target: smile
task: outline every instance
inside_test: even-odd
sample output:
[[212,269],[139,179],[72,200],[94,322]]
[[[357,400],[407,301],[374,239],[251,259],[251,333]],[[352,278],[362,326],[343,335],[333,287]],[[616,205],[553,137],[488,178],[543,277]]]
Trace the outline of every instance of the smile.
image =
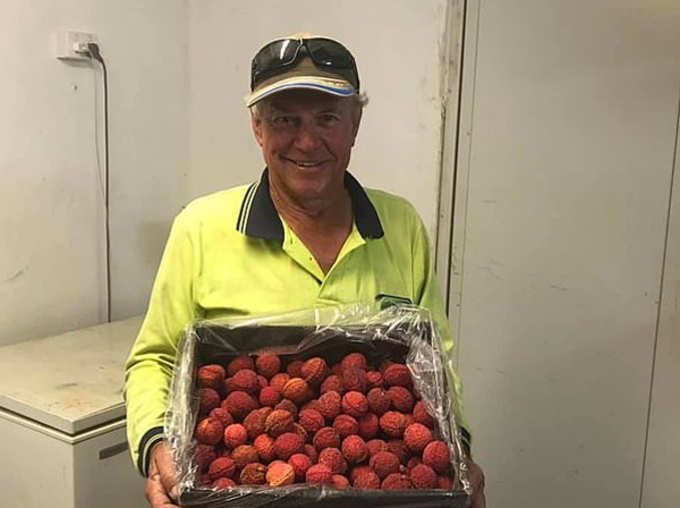
[[325,160],[315,161],[301,161],[285,158],[285,160],[294,164],[300,168],[306,169],[310,169],[317,168],[324,164],[326,162]]

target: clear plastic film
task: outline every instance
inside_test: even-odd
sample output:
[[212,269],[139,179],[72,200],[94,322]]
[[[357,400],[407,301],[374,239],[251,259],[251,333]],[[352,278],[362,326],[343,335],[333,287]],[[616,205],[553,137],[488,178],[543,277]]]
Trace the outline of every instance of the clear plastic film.
[[[413,305],[393,305],[383,309],[376,304],[346,304],[268,316],[198,321],[188,326],[180,343],[171,389],[169,408],[166,415],[165,430],[176,464],[182,506],[220,507],[301,506],[309,505],[370,507],[405,506],[413,507],[464,506],[471,490],[467,475],[463,443],[456,417],[454,386],[448,373],[453,370],[452,360],[443,356],[440,336],[429,311]],[[436,423],[436,437],[448,444],[454,476],[454,489],[365,490],[352,488],[338,489],[330,485],[315,485],[300,483],[279,487],[243,485],[222,490],[199,484],[199,470],[193,459],[196,442],[193,436],[199,414],[199,402],[196,386],[196,373],[199,366],[209,364],[227,365],[234,357],[245,354],[253,357],[265,353],[279,354],[284,366],[292,360],[304,360],[317,356],[324,358],[330,366],[350,352],[361,352],[375,367],[385,360],[406,364],[412,376],[414,391],[418,394]]]

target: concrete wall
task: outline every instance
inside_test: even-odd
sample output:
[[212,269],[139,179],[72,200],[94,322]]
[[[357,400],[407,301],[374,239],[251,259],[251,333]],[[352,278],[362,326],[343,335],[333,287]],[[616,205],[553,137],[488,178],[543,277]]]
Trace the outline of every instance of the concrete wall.
[[172,217],[180,208],[187,161],[186,26],[184,1],[160,0],[110,2],[103,0],[34,1],[4,0],[0,11],[0,174],[0,345],[86,326],[106,320],[103,200],[97,175],[95,124],[101,129],[102,112],[95,100],[95,91],[101,101],[101,72],[87,65],[65,64],[54,57],[53,36],[58,29],[72,29],[96,33],[109,70],[110,118],[111,219],[113,318],[119,318],[142,312]]

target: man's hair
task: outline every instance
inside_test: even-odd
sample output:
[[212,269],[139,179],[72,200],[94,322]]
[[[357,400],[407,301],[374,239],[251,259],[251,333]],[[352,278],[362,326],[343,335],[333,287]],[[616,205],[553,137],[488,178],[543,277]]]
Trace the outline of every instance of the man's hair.
[[[361,114],[364,107],[368,104],[369,100],[368,96],[363,92],[350,97],[354,103],[353,114],[355,121],[361,118]],[[252,114],[257,120],[261,120],[265,114],[266,109],[269,102],[269,98],[266,98],[250,106],[250,110]]]

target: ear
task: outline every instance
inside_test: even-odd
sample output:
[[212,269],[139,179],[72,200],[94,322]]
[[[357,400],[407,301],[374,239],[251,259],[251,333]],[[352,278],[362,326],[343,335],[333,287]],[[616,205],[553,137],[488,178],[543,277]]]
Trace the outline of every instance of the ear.
[[358,132],[363,112],[363,108],[356,106],[356,110],[352,116],[354,121],[353,124],[353,131],[352,133],[353,137],[352,142],[352,146],[354,146]]
[[252,110],[250,111],[251,117],[251,124],[252,128],[255,138],[261,148],[263,145],[262,119],[257,117]]

